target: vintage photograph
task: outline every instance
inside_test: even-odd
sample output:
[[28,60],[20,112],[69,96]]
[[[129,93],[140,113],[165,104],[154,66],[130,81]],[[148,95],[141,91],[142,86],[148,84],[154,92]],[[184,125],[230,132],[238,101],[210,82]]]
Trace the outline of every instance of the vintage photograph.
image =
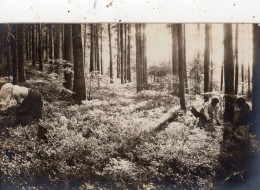
[[52,23],[0,24],[0,136],[1,140],[0,189],[6,190],[21,189],[82,190],[91,189],[260,189],[260,129],[260,28],[258,24],[168,23],[118,23]]

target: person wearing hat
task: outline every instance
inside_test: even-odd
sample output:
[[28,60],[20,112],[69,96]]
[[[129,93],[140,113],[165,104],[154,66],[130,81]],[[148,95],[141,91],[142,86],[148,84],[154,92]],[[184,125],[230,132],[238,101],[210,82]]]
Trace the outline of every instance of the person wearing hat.
[[234,133],[235,137],[247,143],[248,141],[249,143],[249,129],[251,121],[251,112],[250,107],[246,102],[246,100],[242,97],[241,97],[236,100],[236,103],[239,109],[240,109],[238,117],[235,121],[234,119],[234,128],[235,126]]
[[191,112],[192,112],[194,116],[199,118],[198,126],[203,127],[207,124],[205,123],[214,123],[212,122],[216,121],[217,125],[221,125],[219,117],[219,105],[218,107],[219,99],[217,97],[213,97],[211,100],[211,102],[208,102],[204,103],[203,108],[202,108],[199,113],[194,107],[192,107]]
[[17,103],[18,109],[17,107],[16,116],[16,124],[20,124],[23,126],[27,125],[30,121],[34,120],[38,120],[42,117],[43,99],[41,93],[35,90],[17,85],[13,85],[10,83],[6,83],[6,84],[2,86],[0,93],[0,98],[1,102],[6,102],[4,103],[8,105],[11,101],[15,100]]

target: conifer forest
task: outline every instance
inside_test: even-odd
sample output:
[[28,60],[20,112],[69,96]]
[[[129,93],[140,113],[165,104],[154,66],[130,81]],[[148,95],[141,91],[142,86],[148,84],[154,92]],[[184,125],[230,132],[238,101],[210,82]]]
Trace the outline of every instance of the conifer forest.
[[93,189],[259,189],[260,185],[260,44],[260,24],[180,24],[116,23],[84,23],[80,24],[48,23],[28,23],[26,24],[0,24],[0,158],[0,189],[10,190],[17,189],[67,189],[76,190]]

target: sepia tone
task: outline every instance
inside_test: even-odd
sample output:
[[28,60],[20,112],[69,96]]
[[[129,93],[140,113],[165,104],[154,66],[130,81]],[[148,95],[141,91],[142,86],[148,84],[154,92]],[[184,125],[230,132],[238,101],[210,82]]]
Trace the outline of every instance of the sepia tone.
[[256,24],[180,24],[110,23],[55,24],[47,23],[0,24],[0,89],[1,171],[1,189],[227,189],[258,189],[260,185],[259,161],[260,147],[259,113],[260,105],[260,27]]

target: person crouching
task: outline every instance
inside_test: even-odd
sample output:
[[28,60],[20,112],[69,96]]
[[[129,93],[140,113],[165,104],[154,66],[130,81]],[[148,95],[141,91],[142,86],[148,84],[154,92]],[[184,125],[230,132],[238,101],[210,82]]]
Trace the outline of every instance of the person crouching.
[[221,125],[219,117],[219,106],[217,104],[219,103],[219,99],[215,97],[214,96],[211,100],[211,102],[208,102],[203,104],[203,108],[202,108],[199,113],[193,106],[191,110],[191,111],[195,117],[199,118],[198,126],[202,128],[206,126],[207,123],[212,124],[213,124],[214,121],[216,121],[217,125]]
[[[6,84],[1,88],[0,95],[3,98],[8,97],[8,101],[11,99],[15,99],[17,103],[18,107],[16,113],[16,119],[15,123],[24,126],[30,123],[30,121],[37,121],[42,118],[43,100],[41,93],[33,89],[28,88],[16,85],[13,85],[9,83],[7,84]],[[9,88],[4,88],[7,87]]]
[[246,100],[242,97],[241,97],[236,100],[236,102],[239,109],[240,109],[238,117],[234,122],[234,128],[235,126],[234,135],[237,139],[239,139],[246,143],[249,143],[249,131],[251,120],[251,112],[250,107],[246,102]]

